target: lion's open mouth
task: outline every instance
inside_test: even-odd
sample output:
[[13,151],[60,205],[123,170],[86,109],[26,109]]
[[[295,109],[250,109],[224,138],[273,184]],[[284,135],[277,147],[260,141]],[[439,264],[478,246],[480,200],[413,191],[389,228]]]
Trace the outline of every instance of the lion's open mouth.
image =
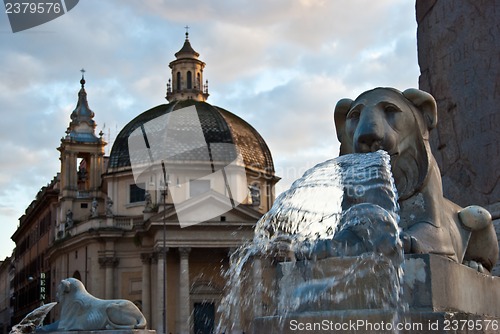
[[382,147],[377,150],[382,150],[386,152],[387,152],[387,153],[390,157],[391,159],[400,155],[399,151],[392,152],[391,150],[388,150]]

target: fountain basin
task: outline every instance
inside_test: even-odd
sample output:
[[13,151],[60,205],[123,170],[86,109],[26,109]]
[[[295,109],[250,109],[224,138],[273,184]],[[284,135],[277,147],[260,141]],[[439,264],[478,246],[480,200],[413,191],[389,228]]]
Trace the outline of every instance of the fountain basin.
[[253,333],[282,334],[302,333],[313,334],[339,333],[346,334],[375,333],[422,334],[438,334],[442,333],[465,334],[477,333],[490,334],[498,334],[500,326],[499,319],[494,317],[457,312],[410,311],[401,316],[398,321],[394,322],[394,312],[379,310],[343,310],[339,311],[309,312],[286,317],[280,320],[278,316],[255,319]]
[[[355,323],[375,324],[379,326],[396,321],[402,324],[421,324],[422,328],[401,329],[400,333],[498,333],[500,329],[500,278],[480,273],[470,268],[438,255],[429,254],[405,255],[402,301],[407,304],[408,309],[400,312],[399,316],[395,318],[397,308],[384,303],[387,291],[384,286],[390,277],[383,263],[373,270],[368,270],[364,276],[356,278],[355,286],[349,288],[349,298],[336,301],[320,298],[315,302],[307,302],[297,305],[292,292],[287,296],[281,295],[281,304],[274,316],[255,317],[253,324],[253,333],[327,333],[340,328],[328,328],[329,322],[337,326]],[[302,267],[291,262],[276,264],[277,286],[287,286],[289,291],[300,289],[309,281],[322,280],[329,276],[344,275],[360,259],[353,258],[331,258],[310,262]],[[355,328],[351,326],[340,330],[346,333],[371,332],[365,328]],[[299,324],[311,325],[320,323],[326,326],[318,329],[298,328]],[[286,310],[288,300],[292,309]],[[374,301],[382,301],[378,306]]]

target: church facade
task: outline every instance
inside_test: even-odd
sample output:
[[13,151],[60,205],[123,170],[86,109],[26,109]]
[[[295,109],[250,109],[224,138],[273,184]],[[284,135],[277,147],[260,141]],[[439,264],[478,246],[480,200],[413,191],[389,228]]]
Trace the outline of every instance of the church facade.
[[[168,103],[150,109],[140,114],[124,127],[115,140],[109,157],[104,155],[106,143],[101,134],[95,134],[94,113],[88,105],[83,75],[77,105],[71,116],[71,122],[59,146],[61,169],[56,178],[47,186],[22,217],[20,226],[13,237],[18,258],[27,257],[22,263],[33,263],[34,283],[23,278],[18,272],[31,270],[23,265],[16,269],[17,289],[35,289],[24,304],[16,302],[19,316],[38,302],[54,300],[57,283],[68,276],[80,279],[91,294],[104,299],[128,299],[137,304],[147,319],[150,328],[162,333],[211,333],[218,320],[217,309],[223,295],[231,252],[252,238],[256,221],[273,206],[274,186],[279,179],[275,174],[271,153],[261,135],[241,118],[226,110],[208,103],[208,82],[203,80],[204,64],[192,47],[187,34],[184,44],[170,64],[172,78],[168,80],[166,96]],[[24,231],[33,230],[38,236],[27,240]],[[26,250],[18,251],[24,241]],[[58,309],[50,317],[57,319]]]

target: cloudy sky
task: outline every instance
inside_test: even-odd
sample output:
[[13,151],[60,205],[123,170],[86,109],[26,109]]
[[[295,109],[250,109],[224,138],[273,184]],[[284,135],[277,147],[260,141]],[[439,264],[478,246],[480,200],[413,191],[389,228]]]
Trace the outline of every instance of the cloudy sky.
[[206,65],[204,78],[209,80],[209,102],[229,110],[245,119],[259,131],[271,149],[277,174],[284,179],[277,185],[277,192],[283,191],[308,168],[320,162],[338,155],[338,145],[334,129],[332,112],[336,102],[343,97],[355,97],[365,90],[378,86],[392,86],[401,90],[418,86],[418,74],[414,1],[402,0],[169,0],[81,0],[77,6],[65,15],[40,26],[13,34],[6,13],[0,13],[0,224],[0,260],[10,255],[15,245],[10,239],[18,225],[18,220],[41,187],[47,184],[60,169],[58,146],[70,120],[69,116],[76,104],[82,66],[86,71],[88,99],[99,128],[111,144],[121,128],[139,113],[165,102],[166,81],[170,78],[169,63],[184,42],[185,25],[189,25],[190,42]]

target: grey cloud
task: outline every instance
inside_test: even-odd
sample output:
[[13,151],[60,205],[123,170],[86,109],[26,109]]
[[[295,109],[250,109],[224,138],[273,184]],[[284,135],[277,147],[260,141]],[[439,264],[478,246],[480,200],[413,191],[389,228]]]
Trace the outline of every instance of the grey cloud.
[[[0,208],[0,219],[10,226],[16,226],[19,217],[41,187],[51,180],[59,168],[57,146],[69,123],[69,115],[76,105],[81,66],[86,68],[86,88],[99,130],[106,124],[105,137],[111,136],[111,141],[125,124],[140,113],[164,102],[166,83],[170,75],[169,62],[173,60],[173,54],[181,48],[184,38],[184,25],[190,25],[190,41],[207,65],[204,76],[209,80],[210,103],[223,107],[241,116],[256,128],[268,143],[273,154],[278,173],[283,172],[282,190],[307,167],[334,156],[339,151],[332,120],[333,108],[337,100],[346,96],[354,97],[372,85],[392,85],[402,89],[417,83],[414,3],[398,1],[326,1],[290,0],[186,1],[83,0],[68,14],[39,27],[15,34],[0,33],[0,111],[2,117],[0,155],[1,179],[0,203],[9,203],[10,210]],[[375,62],[368,62],[360,56],[362,51],[382,50]],[[7,27],[7,19],[0,16],[0,27]],[[11,252],[0,249],[0,256]],[[16,196],[15,204],[11,199],[13,192]]]

